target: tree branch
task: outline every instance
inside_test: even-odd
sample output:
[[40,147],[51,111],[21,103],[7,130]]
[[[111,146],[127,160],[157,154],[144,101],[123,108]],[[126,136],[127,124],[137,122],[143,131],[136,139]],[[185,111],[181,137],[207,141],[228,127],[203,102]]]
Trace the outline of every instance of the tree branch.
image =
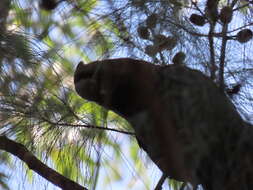
[[168,176],[167,175],[163,173],[157,184],[155,188],[155,190],[162,190],[162,186],[164,182]]
[[224,68],[225,64],[226,50],[227,40],[226,35],[228,27],[228,24],[227,23],[223,25],[222,32],[223,36],[222,41],[221,50],[219,68],[219,86],[222,91],[224,90]]
[[125,131],[112,128],[106,127],[96,126],[88,124],[84,125],[80,124],[75,124],[63,123],[53,122],[43,117],[42,119],[46,122],[52,125],[59,126],[66,126],[73,127],[88,128],[93,129],[106,130],[120,133],[130,135],[135,136],[135,133],[133,132]]
[[24,162],[26,163],[29,168],[30,169],[34,171],[38,174],[52,183],[57,186],[64,190],[88,190],[88,189],[69,179],[60,174],[43,163],[38,159],[29,151],[27,149],[24,145],[21,144],[9,139],[5,136],[0,136],[0,149],[1,149],[10,153],[15,156],[16,156]]
[[215,78],[216,65],[215,62],[215,56],[214,43],[213,34],[212,36],[214,29],[215,25],[211,23],[210,22],[209,36],[208,34],[209,45],[210,57],[210,62],[211,70],[210,72],[211,76],[210,76],[213,81]]
[[[222,91],[223,91],[225,86],[224,79],[224,71],[225,63],[226,51],[226,47],[228,38],[227,37],[228,27],[228,23],[225,23],[223,26],[222,30],[221,34],[222,32],[222,39],[221,52],[220,56],[219,71],[219,86]],[[233,0],[232,4],[231,2],[231,7],[233,8],[235,4],[236,4],[238,0]]]

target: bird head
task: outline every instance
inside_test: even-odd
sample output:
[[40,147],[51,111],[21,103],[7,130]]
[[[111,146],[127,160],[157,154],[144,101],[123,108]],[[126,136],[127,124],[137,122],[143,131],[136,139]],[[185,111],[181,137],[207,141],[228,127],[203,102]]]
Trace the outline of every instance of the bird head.
[[144,61],[141,61],[128,58],[122,58],[120,59],[111,59],[99,61],[92,62],[88,64],[84,64],[83,62],[80,62],[77,67],[74,76],[74,81],[76,92],[83,98],[90,101],[93,101],[104,107],[113,111],[123,116],[129,116],[145,109],[148,104],[148,102],[154,92],[154,71],[156,67],[153,65]]

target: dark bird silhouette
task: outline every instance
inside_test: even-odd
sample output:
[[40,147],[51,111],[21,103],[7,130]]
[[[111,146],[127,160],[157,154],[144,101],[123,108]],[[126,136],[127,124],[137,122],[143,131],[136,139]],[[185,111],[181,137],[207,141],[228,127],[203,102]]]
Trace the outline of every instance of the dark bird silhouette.
[[213,81],[199,71],[177,65],[159,66],[140,60],[136,60],[128,58],[121,58],[96,61],[86,65],[80,62],[75,71],[74,80],[76,90],[79,95],[87,100],[93,101],[104,107],[113,111],[125,118],[132,126],[135,131],[138,144],[161,170],[165,174],[169,177],[180,181],[189,182],[194,185],[198,184],[202,184],[205,190],[246,190],[253,189],[253,179],[251,163],[253,159],[251,150],[253,147],[251,142],[252,132],[250,125],[243,121],[234,106],[224,92],[219,89]]

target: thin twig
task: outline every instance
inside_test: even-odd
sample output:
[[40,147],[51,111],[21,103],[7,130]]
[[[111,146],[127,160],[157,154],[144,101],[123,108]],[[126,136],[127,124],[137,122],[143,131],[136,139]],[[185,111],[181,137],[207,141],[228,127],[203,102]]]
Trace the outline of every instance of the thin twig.
[[52,125],[61,126],[75,127],[86,128],[94,129],[105,130],[116,132],[124,134],[131,135],[135,136],[135,133],[134,132],[124,131],[112,128],[106,127],[96,126],[88,124],[85,125],[77,124],[61,123],[53,122],[45,118],[41,118],[46,122],[47,122]]
[[253,4],[252,2],[248,2],[250,3],[247,3],[234,9],[233,10],[233,11],[237,11],[238,10],[246,7],[250,5],[251,4]]
[[162,190],[162,186],[167,177],[167,175],[163,173],[156,186],[154,190]]
[[224,36],[223,36],[222,40],[221,51],[219,65],[219,86],[221,90],[223,90],[225,85],[224,82],[224,68],[225,64],[226,50],[227,40],[226,35],[228,27],[228,24],[227,23],[223,25],[222,32]]
[[184,190],[184,189],[187,185],[186,181],[185,183],[184,181],[180,188],[180,190]]
[[[219,64],[219,86],[222,91],[223,91],[225,86],[224,81],[224,69],[225,65],[226,49],[227,41],[228,39],[226,35],[227,35],[228,27],[228,23],[226,23],[223,25],[222,32],[222,41],[220,57]],[[234,0],[231,4],[232,9],[235,4],[236,4],[238,0]]]
[[211,68],[210,71],[211,69],[210,73],[210,77],[213,81],[215,78],[216,65],[215,62],[215,56],[214,43],[213,34],[212,36],[215,26],[215,25],[211,23],[210,26],[208,38],[209,42],[210,59],[210,64]]

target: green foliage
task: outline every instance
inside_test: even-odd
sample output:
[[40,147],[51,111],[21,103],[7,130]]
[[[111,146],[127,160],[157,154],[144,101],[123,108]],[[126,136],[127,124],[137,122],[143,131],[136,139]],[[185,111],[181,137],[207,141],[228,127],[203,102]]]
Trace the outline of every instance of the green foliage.
[[169,185],[172,189],[177,190],[181,190],[181,187],[185,185],[186,184],[184,184],[181,182],[175,181],[177,180],[169,179],[168,182]]
[[[85,49],[90,49],[93,57],[101,55],[109,51],[113,47],[112,40],[104,37],[103,30],[103,20],[94,20],[91,13],[95,8],[97,4],[97,0],[83,0],[73,3],[67,3],[61,8],[61,12],[56,10],[50,12],[40,9],[34,9],[39,6],[37,1],[13,1],[6,26],[6,32],[0,34],[0,92],[1,132],[24,144],[36,155],[43,160],[48,161],[58,171],[67,177],[76,181],[83,181],[85,185],[92,182],[93,177],[96,166],[96,156],[93,155],[98,144],[103,144],[114,149],[118,150],[119,146],[108,138],[105,130],[90,128],[88,126],[107,127],[107,123],[108,115],[113,115],[114,119],[118,119],[112,114],[108,114],[108,111],[91,103],[84,102],[74,91],[72,79],[74,68],[74,63],[83,56],[86,61],[91,58]],[[0,182],[3,188],[6,188],[4,181],[5,176],[2,172]],[[110,31],[109,26],[105,30]],[[30,173],[28,178],[32,179]]]
[[[0,188],[4,190],[9,190],[9,187],[7,181],[9,178],[10,177],[6,175],[4,171],[0,170]],[[11,165],[10,158],[8,154],[4,152],[0,151],[0,166],[1,166],[5,165],[6,168],[8,164],[9,168]]]
[[4,190],[9,190],[9,189],[8,185],[3,181],[7,180],[5,179],[8,178],[5,174],[0,172],[0,187]]

